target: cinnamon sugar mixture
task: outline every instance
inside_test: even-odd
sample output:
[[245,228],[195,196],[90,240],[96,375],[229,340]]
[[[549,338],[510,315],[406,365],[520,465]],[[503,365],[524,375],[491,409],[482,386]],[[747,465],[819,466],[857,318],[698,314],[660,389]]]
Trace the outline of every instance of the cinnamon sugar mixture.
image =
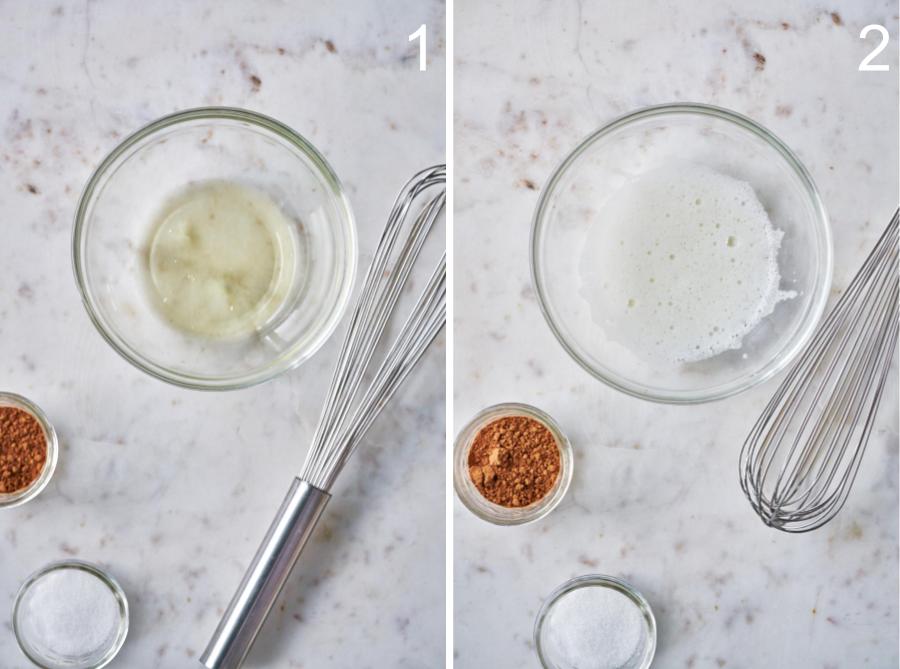
[[559,446],[550,430],[538,420],[524,416],[509,416],[492,421],[481,429],[474,438],[468,454],[469,477],[481,494],[491,502],[506,507],[524,507],[538,501],[548,494],[553,487],[559,475],[561,459]]
[[47,447],[45,434],[38,420],[29,413],[16,407],[2,406],[0,410],[0,493],[12,493],[27,487],[40,476],[47,458]]

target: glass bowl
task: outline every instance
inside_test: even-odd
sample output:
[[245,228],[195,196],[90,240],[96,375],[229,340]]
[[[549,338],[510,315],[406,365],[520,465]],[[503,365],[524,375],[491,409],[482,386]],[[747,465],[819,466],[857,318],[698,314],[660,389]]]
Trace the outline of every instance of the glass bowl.
[[[22,651],[34,664],[43,669],[99,669],[109,664],[116,656],[124,644],[129,626],[129,610],[126,595],[117,581],[105,571],[92,563],[73,559],[51,563],[28,577],[16,596],[12,619],[14,635]],[[48,575],[63,570],[79,570],[94,576],[110,589],[118,604],[118,627],[115,634],[107,640],[102,646],[83,656],[60,656],[51,649],[44,648],[39,639],[31,637],[35,632],[27,617],[31,594],[33,587]]]
[[12,393],[0,392],[0,407],[14,407],[30,413],[40,424],[46,439],[47,454],[41,474],[28,486],[12,493],[0,493],[0,509],[11,508],[24,504],[33,499],[46,487],[53,475],[57,464],[59,449],[57,435],[55,430],[42,410],[34,403],[22,396]]
[[578,669],[565,660],[562,650],[555,647],[548,637],[548,632],[554,621],[553,615],[556,604],[569,594],[578,589],[591,587],[610,588],[627,597],[637,608],[645,625],[644,644],[643,648],[634,654],[627,663],[617,669],[647,669],[651,666],[655,652],[657,632],[655,617],[649,604],[642,594],[625,581],[614,577],[597,574],[576,577],[562,584],[543,602],[536,619],[534,629],[534,644],[543,669]]
[[[727,397],[768,379],[789,364],[810,339],[825,306],[830,287],[832,264],[831,238],[825,209],[810,175],[786,145],[752,120],[724,109],[698,104],[672,104],[643,109],[619,118],[586,138],[558,167],[542,191],[533,219],[531,246],[532,278],[543,314],[561,345],[585,370],[616,389],[640,398],[671,403],[696,403]],[[775,228],[784,232],[777,258],[781,276],[779,290],[796,292],[796,296],[783,301],[742,339],[742,346],[700,362],[660,364],[630,350],[626,343],[615,341],[592,316],[587,300],[581,295],[580,257],[590,231],[603,224],[595,212],[615,192],[634,177],[656,169],[696,164],[751,184]]]
[[[184,387],[223,390],[249,386],[269,379],[311,357],[332,334],[349,302],[356,265],[357,245],[354,218],[340,182],[323,157],[308,141],[280,122],[246,110],[226,108],[200,108],[163,117],[128,137],[103,160],[85,187],[76,212],[73,240],[74,271],[83,302],[98,331],[126,360],[155,377]],[[206,181],[229,181],[254,188],[270,196],[290,221],[295,269],[282,306],[249,336],[217,339],[188,334],[170,324],[153,301],[148,279],[148,248],[156,217],[171,198],[191,185]]]
[[[547,414],[532,406],[516,403],[505,403],[488,407],[476,414],[457,436],[454,447],[454,487],[461,502],[474,514],[483,520],[499,525],[517,525],[535,521],[549,514],[564,498],[572,479],[573,455],[570,442],[554,420]],[[473,440],[483,427],[495,420],[511,416],[524,416],[537,420],[550,430],[560,450],[560,471],[553,488],[541,499],[525,507],[505,507],[487,500],[478,490],[470,477],[468,469],[468,456]]]

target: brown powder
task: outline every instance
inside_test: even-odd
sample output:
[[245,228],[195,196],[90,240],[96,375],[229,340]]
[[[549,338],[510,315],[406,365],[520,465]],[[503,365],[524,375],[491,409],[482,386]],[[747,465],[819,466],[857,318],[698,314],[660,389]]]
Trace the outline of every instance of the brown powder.
[[538,420],[524,416],[511,416],[494,420],[479,430],[473,441],[468,454],[469,475],[474,485],[485,498],[496,504],[507,507],[524,507],[540,500],[552,489],[559,475],[561,459],[559,446],[550,430]]
[[46,436],[38,420],[28,412],[16,407],[0,406],[0,493],[12,493],[26,488],[38,478],[43,470],[47,456]]

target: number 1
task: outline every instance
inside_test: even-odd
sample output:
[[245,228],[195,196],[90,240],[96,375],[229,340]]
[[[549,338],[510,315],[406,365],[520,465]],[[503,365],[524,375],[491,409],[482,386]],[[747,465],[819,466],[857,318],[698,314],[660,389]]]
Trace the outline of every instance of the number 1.
[[427,49],[426,42],[426,26],[423,22],[416,31],[409,35],[408,39],[409,43],[419,38],[419,71],[426,71],[426,53]]

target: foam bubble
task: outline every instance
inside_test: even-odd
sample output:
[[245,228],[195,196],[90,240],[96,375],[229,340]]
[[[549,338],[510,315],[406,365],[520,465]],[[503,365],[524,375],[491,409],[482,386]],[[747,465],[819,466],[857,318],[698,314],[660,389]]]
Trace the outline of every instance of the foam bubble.
[[775,229],[752,187],[747,183],[703,167],[693,166],[656,170],[631,180],[604,204],[586,241],[580,264],[582,283],[581,292],[590,305],[591,313],[610,338],[624,344],[645,359],[685,363],[709,358],[731,349],[739,349],[743,338],[771,313],[778,302],[796,296],[793,292],[781,291],[777,254],[784,233]]

